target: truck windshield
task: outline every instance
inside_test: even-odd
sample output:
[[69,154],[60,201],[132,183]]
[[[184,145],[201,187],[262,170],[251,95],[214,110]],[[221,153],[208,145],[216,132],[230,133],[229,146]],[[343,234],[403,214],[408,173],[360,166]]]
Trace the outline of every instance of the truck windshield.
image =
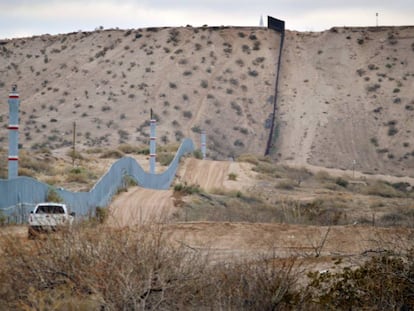
[[42,206],[38,206],[36,213],[41,214],[62,214],[64,213],[64,209],[62,206],[56,205],[40,205]]

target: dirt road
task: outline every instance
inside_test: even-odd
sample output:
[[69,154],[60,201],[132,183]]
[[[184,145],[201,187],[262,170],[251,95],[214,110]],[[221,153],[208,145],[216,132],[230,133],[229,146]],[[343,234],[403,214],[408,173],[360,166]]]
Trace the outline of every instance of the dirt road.
[[[193,158],[187,158],[180,167],[177,173],[178,177],[176,182],[182,182],[191,185],[199,185],[204,190],[208,192],[216,190],[241,190],[246,189],[254,185],[256,173],[251,170],[252,164],[247,163],[224,161],[198,160]],[[230,173],[234,175],[235,180],[231,180],[229,177]]]
[[138,187],[133,187],[126,192],[119,195],[110,205],[109,209],[108,226],[118,227],[131,226],[145,223],[154,222],[165,222],[169,216],[173,213],[174,209],[173,199],[171,190],[158,190],[146,189]]

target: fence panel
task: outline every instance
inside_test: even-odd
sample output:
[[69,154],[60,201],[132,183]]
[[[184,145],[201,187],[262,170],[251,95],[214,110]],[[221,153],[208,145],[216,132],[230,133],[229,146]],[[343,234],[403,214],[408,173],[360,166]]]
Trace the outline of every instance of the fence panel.
[[[128,157],[124,157],[120,159],[113,164],[105,175],[104,174],[89,192],[73,192],[60,188],[55,189],[57,193],[70,210],[80,216],[94,215],[96,207],[107,207],[113,196],[121,188],[125,186],[125,177],[128,176],[134,179],[140,187],[162,190],[169,188],[175,176],[181,156],[194,151],[194,145],[191,139],[185,139],[180,146],[174,158],[168,167],[164,172],[157,174],[152,174],[145,172],[135,159]],[[9,180],[0,180],[0,212],[7,217],[15,217],[15,215],[21,215],[19,219],[24,223],[31,208],[22,209],[22,206],[31,206],[32,209],[35,204],[46,201],[50,186],[46,184],[29,177],[19,177]]]

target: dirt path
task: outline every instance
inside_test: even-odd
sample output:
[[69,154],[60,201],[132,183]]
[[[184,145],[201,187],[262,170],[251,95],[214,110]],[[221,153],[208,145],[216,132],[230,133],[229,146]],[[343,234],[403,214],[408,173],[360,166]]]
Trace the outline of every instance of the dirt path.
[[190,185],[194,184],[199,186],[206,191],[210,191],[216,189],[223,188],[225,179],[228,178],[230,162],[218,161],[211,161],[207,160],[201,161],[193,158],[189,158],[185,160],[185,164],[179,169],[178,174],[180,176],[179,181],[184,182]]
[[[414,230],[405,228],[381,228],[366,226],[338,226],[330,227],[281,224],[247,223],[223,223],[195,222],[191,223],[168,224],[166,228],[168,235],[172,241],[198,251],[207,252],[215,259],[227,259],[237,257],[238,259],[259,257],[274,251],[275,256],[283,258],[290,257],[345,257],[360,256],[380,252],[384,249],[407,249],[414,246]],[[325,265],[333,264],[328,260]]]
[[[177,182],[186,183],[190,185],[194,184],[199,186],[206,191],[223,190],[242,190],[253,186],[255,182],[255,174],[251,169],[252,165],[247,163],[222,161],[200,160],[192,158],[187,158],[183,164],[179,169],[177,175],[178,175]],[[229,180],[229,174],[234,174],[236,180]]]
[[134,226],[135,225],[152,222],[165,222],[169,216],[173,213],[174,209],[173,199],[171,190],[158,190],[146,189],[138,187],[128,189],[128,191],[119,195],[110,205],[109,210],[108,225],[114,227]]
[[366,174],[358,171],[337,169],[333,168],[329,168],[307,164],[300,163],[296,161],[287,161],[282,164],[286,164],[292,167],[303,167],[309,170],[313,173],[316,173],[322,171],[329,173],[331,175],[341,177],[346,176],[349,178],[363,180],[371,179],[372,180],[376,179],[393,183],[402,182],[406,182],[414,186],[414,178],[405,176],[395,176],[379,174]]

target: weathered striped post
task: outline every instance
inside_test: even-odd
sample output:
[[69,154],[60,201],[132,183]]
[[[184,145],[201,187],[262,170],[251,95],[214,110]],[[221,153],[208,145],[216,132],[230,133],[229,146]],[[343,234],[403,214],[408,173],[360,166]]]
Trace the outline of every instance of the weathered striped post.
[[205,159],[206,157],[206,134],[205,130],[202,130],[201,135],[201,146],[202,158]]
[[18,175],[18,141],[19,119],[19,103],[20,105],[19,95],[17,91],[17,85],[13,85],[10,93],[9,94],[8,105],[9,103],[9,123],[8,127],[9,133],[9,144],[8,167],[8,179],[16,178]]
[[150,172],[151,174],[155,174],[156,153],[156,121],[153,115],[152,108],[151,111],[150,130]]

